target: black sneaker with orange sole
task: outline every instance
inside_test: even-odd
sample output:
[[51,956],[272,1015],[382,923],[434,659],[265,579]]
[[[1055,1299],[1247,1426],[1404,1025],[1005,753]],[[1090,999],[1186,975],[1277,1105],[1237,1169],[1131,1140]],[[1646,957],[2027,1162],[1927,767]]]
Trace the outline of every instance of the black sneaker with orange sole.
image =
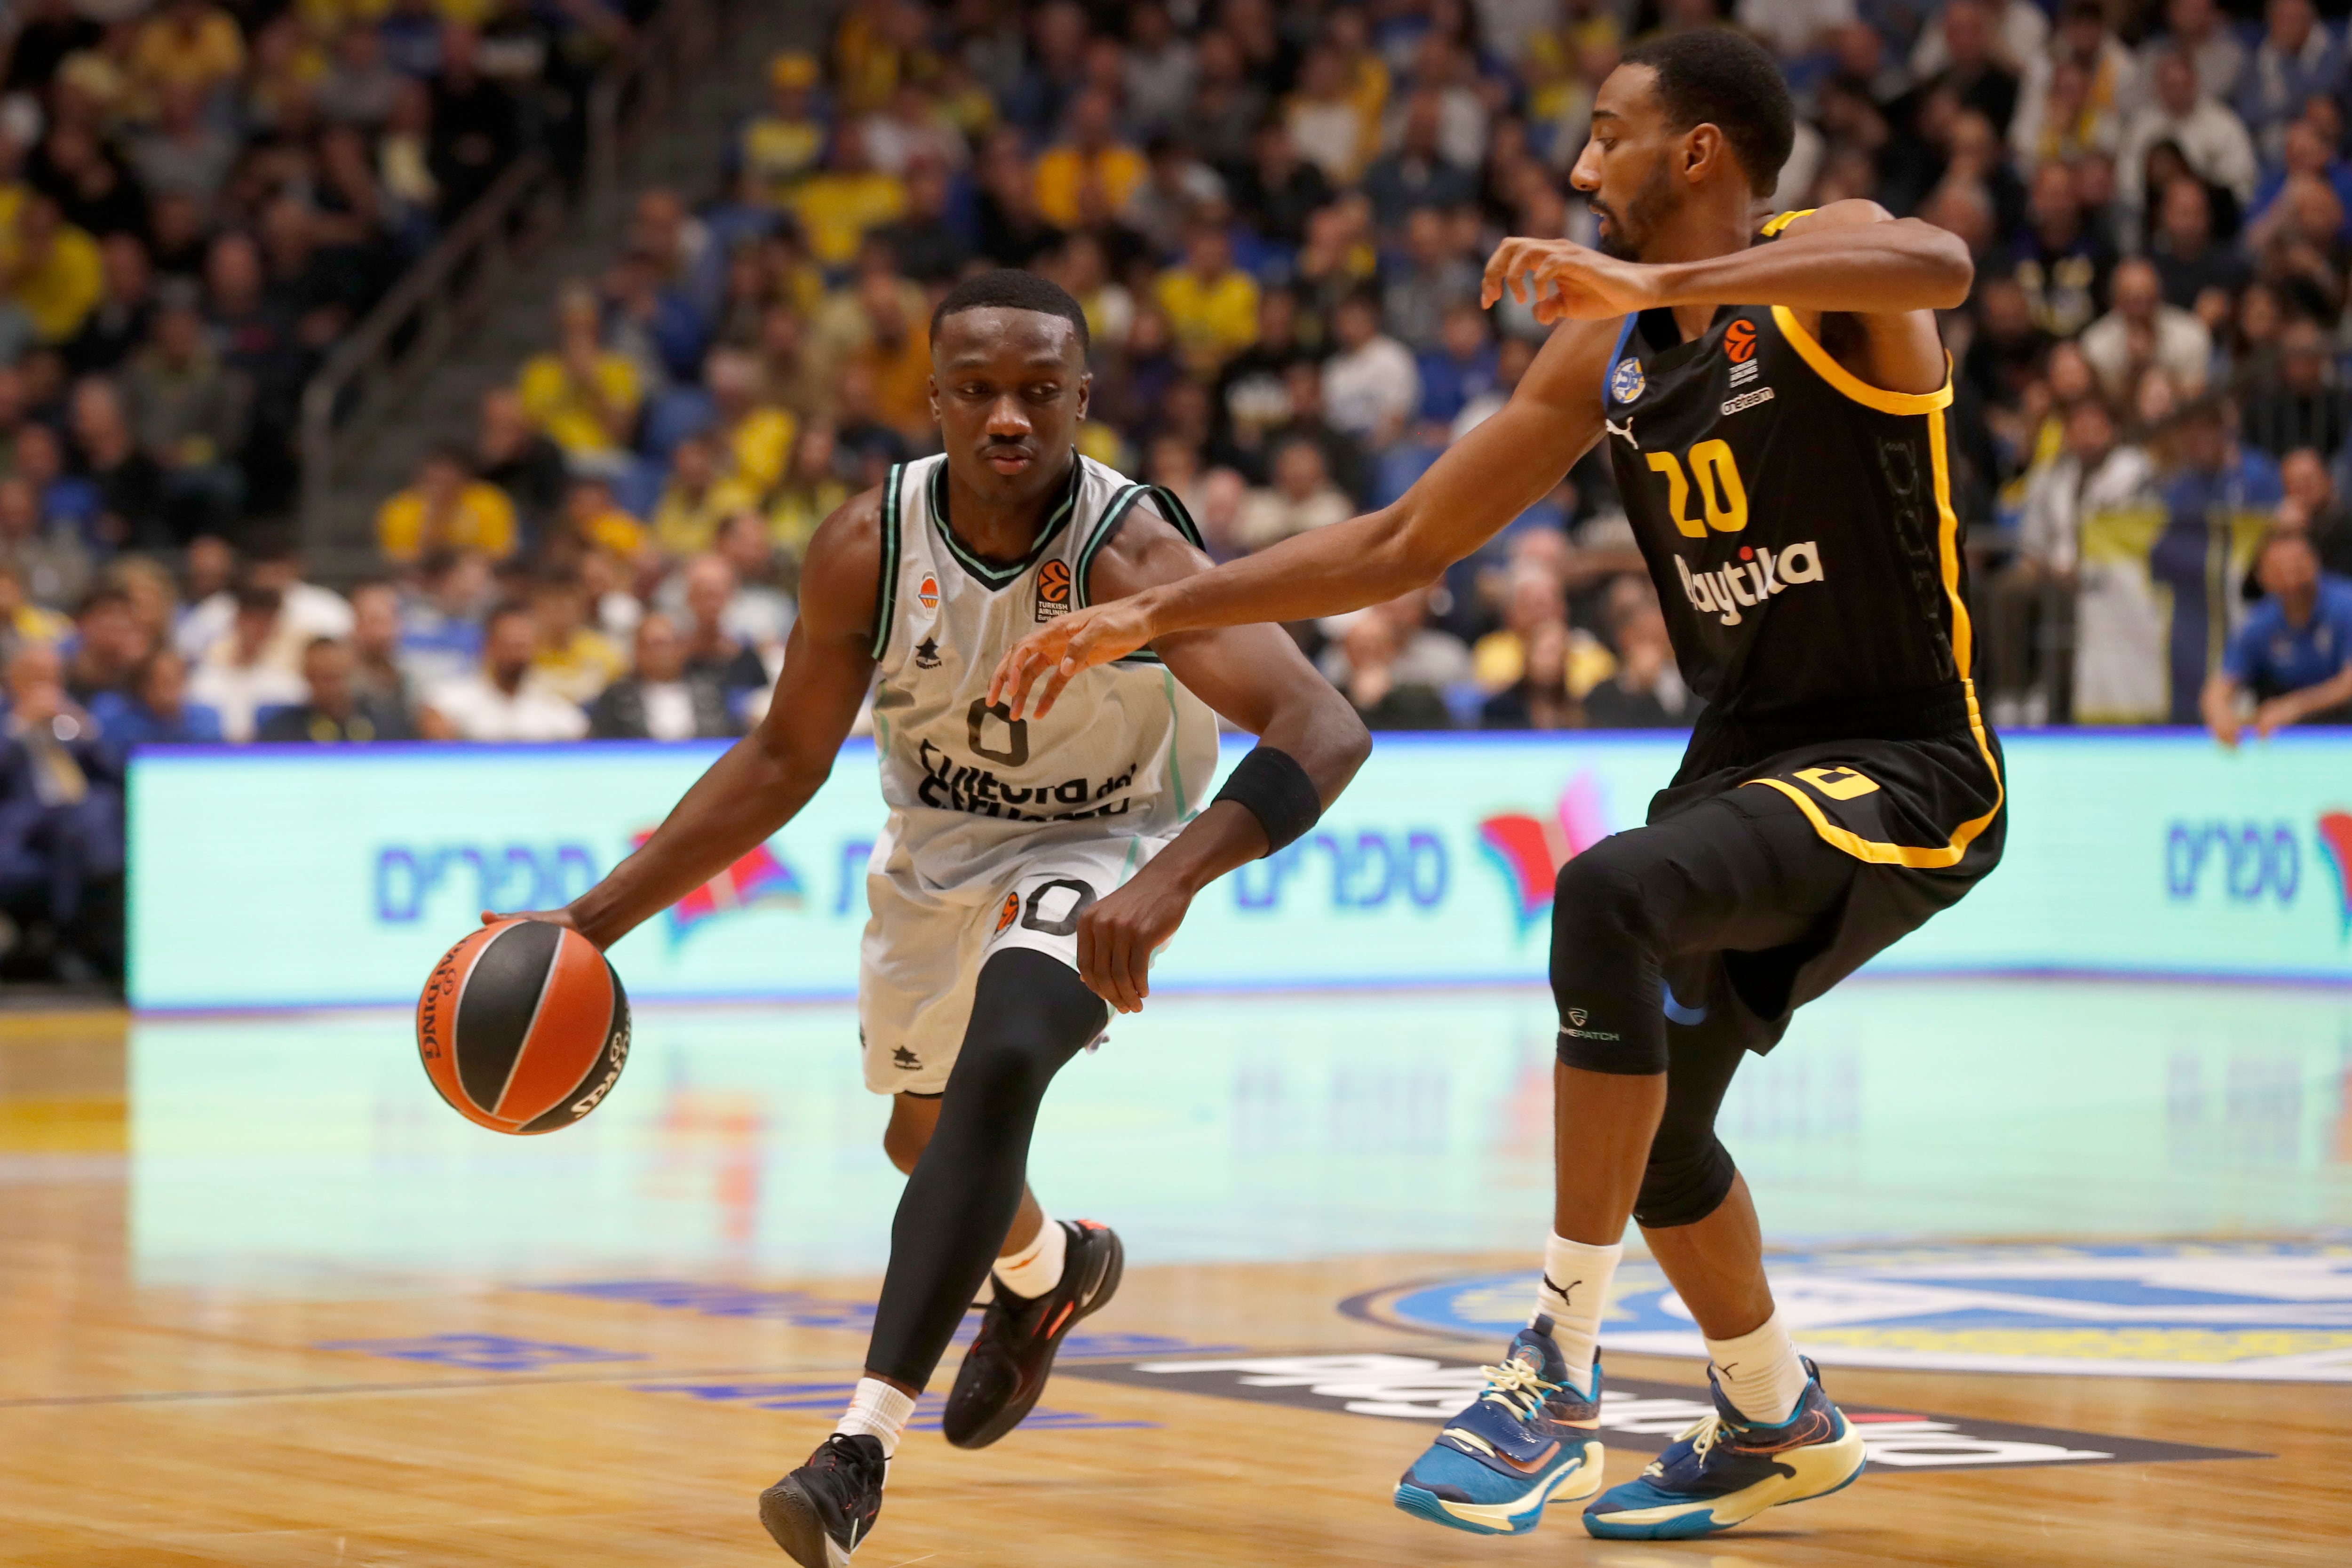
[[988,1447],[1013,1429],[1032,1411],[1044,1389],[1059,1345],[1074,1326],[1106,1305],[1116,1292],[1123,1272],[1123,1247],[1114,1232],[1098,1222],[1057,1222],[1069,1233],[1062,1279],[1038,1298],[1020,1298],[997,1282],[977,1337],[967,1352],[943,1412],[942,1433],[951,1445],[967,1449]]

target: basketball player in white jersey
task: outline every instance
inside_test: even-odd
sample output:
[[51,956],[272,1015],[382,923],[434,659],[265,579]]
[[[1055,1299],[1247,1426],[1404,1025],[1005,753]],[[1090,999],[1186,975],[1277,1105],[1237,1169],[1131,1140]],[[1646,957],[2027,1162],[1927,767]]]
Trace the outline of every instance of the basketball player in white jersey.
[[[1007,1433],[1034,1406],[1062,1337],[1116,1289],[1122,1250],[1107,1227],[1050,1220],[1025,1188],[1025,1155],[1040,1100],[1055,1072],[1148,994],[1148,964],[1209,880],[1305,833],[1370,752],[1364,725],[1276,626],[1184,634],[1082,677],[1049,719],[1016,722],[985,696],[997,660],[1041,621],[1210,568],[1181,503],[1076,453],[1073,438],[1089,396],[1084,311],[1060,287],[1028,273],[998,270],[965,279],[943,300],[932,322],[932,399],[945,455],[906,464],[831,516],[811,540],[800,609],[767,718],[704,774],[645,846],[553,918],[604,946],[709,879],[783,826],[824,783],[870,688],[888,820],[870,861],[858,1007],[868,1088],[896,1097],[884,1147],[908,1173],[863,1377],[835,1435],[760,1500],[768,1531],[803,1568],[840,1568],[876,1521],[888,1458],[958,1324],[992,1273],[993,1295],[942,1417],[950,1444],[979,1447]],[[1262,741],[1211,802],[1202,797],[1218,757],[1215,710]]]

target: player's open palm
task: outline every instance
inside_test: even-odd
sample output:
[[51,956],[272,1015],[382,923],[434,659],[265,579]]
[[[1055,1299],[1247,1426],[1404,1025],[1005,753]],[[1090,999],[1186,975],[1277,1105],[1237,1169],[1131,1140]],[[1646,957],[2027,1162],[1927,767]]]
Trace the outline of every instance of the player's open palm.
[[1487,262],[1482,291],[1482,304],[1490,307],[1500,300],[1506,289],[1521,303],[1531,303],[1538,321],[1549,325],[1565,320],[1602,320],[1643,310],[1655,302],[1655,284],[1650,268],[1619,259],[1570,241],[1507,237]]
[[1086,910],[1077,922],[1077,952],[1081,979],[1118,1013],[1140,1012],[1149,992],[1149,970],[1153,954],[1173,936],[1188,910],[1192,895],[1172,878],[1155,877],[1149,868]]
[[[1048,712],[1071,679],[1086,669],[1110,663],[1145,646],[1152,637],[1147,616],[1132,603],[1116,602],[1075,612],[1051,622],[1028,636],[1003,656],[987,694],[992,704],[1009,702],[1015,721],[1031,712],[1041,717]],[[1029,703],[1032,688],[1041,678],[1045,680],[1032,710]]]

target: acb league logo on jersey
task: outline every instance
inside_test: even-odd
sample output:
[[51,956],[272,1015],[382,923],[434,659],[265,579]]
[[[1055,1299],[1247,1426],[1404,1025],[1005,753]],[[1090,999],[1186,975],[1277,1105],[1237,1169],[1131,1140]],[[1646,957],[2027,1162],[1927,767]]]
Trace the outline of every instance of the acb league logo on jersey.
[[1034,619],[1042,623],[1067,614],[1071,607],[1072,574],[1068,565],[1059,559],[1048,560],[1039,571]]

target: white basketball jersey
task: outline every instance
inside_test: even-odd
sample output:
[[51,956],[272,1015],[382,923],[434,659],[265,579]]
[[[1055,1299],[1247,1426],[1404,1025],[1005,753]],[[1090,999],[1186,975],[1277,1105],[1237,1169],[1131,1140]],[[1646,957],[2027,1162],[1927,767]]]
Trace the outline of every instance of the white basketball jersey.
[[1190,519],[1173,498],[1081,456],[1026,560],[1002,565],[981,560],[948,529],[946,458],[940,456],[893,468],[884,488],[882,587],[874,643],[879,676],[873,710],[883,787],[892,817],[872,861],[880,871],[898,848],[921,881],[934,890],[998,882],[1023,857],[1059,842],[1172,835],[1200,808],[1218,756],[1215,716],[1147,650],[1078,675],[1048,714],[1011,721],[1007,705],[989,706],[986,690],[1001,657],[1037,626],[1087,603],[1088,567],[1133,507],[1150,497],[1159,513],[1198,543]]

